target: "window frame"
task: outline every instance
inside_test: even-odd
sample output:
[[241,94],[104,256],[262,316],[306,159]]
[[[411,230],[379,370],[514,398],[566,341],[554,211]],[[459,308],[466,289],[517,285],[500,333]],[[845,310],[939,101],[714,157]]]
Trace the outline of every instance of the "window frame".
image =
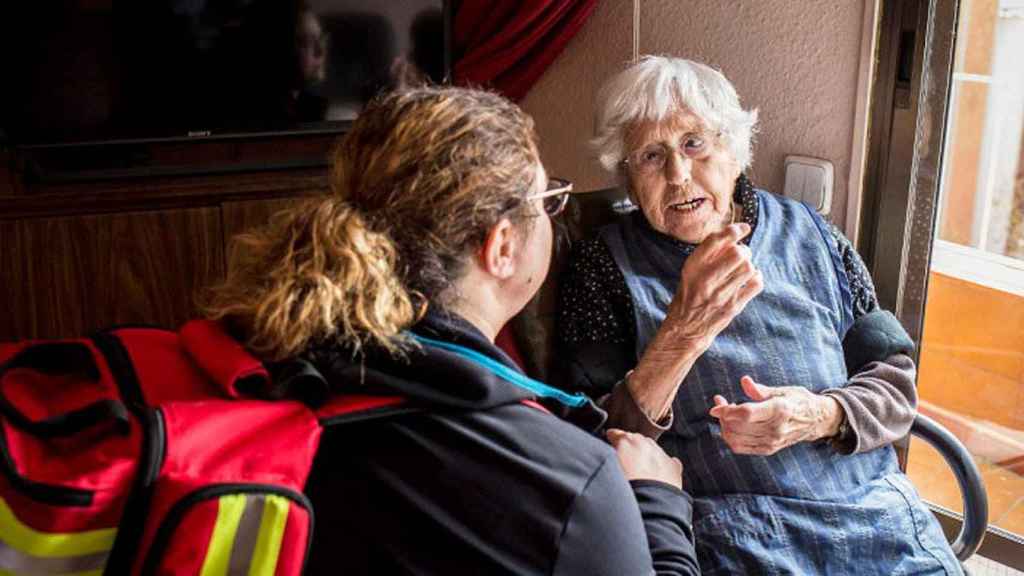
[[[932,264],[965,273],[954,260],[975,249],[935,240],[944,151],[947,112],[952,90],[954,55],[960,0],[895,0],[883,3],[878,32],[879,51],[870,112],[872,126],[867,155],[869,163],[863,193],[858,247],[874,278],[881,306],[893,310],[916,344],[915,361],[919,362],[928,279]],[[1024,570],[1024,538],[989,524],[978,554],[1018,570]],[[909,48],[901,39],[908,30],[907,14],[913,14],[916,7],[917,20],[914,31],[912,75],[909,90],[896,79],[902,51]],[[955,536],[962,523],[961,516],[948,509],[928,503],[948,536]],[[893,119],[896,108],[908,109],[914,118],[912,137],[895,133]],[[910,172],[903,178],[888,165],[910,158]],[[1006,266],[1007,257],[985,253],[986,267]],[[910,441],[906,438],[896,444],[901,451],[901,467],[905,470]],[[1004,275],[993,274],[1016,290],[1017,274]],[[912,149],[900,149],[900,144],[912,140]]]

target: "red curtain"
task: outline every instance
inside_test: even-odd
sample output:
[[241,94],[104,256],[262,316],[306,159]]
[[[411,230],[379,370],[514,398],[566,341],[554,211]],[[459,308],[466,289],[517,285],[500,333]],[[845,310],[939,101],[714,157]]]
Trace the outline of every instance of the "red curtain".
[[454,80],[459,84],[491,87],[514,100],[521,99],[579,30],[596,7],[597,0],[463,0],[457,5],[454,20]]

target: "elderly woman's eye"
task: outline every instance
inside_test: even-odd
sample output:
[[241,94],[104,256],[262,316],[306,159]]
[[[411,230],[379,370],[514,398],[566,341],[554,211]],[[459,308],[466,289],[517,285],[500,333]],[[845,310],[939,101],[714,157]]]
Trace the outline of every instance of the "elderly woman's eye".
[[664,151],[658,148],[654,148],[652,149],[648,149],[643,151],[640,157],[641,161],[645,163],[658,163],[663,159],[665,154]]
[[704,139],[700,137],[693,136],[685,139],[684,144],[684,148],[687,153],[698,153],[704,150],[706,143]]

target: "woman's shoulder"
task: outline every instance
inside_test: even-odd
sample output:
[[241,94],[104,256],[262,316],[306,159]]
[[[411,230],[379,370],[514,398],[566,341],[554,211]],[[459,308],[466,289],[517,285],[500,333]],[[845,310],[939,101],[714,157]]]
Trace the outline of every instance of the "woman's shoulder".
[[524,404],[503,406],[496,413],[502,422],[492,437],[501,444],[502,451],[513,447],[530,460],[558,473],[564,480],[586,481],[610,458],[614,458],[614,451],[607,443],[581,428],[546,411]]
[[[576,426],[544,410],[520,403],[512,403],[484,410],[425,412],[393,418],[378,428],[372,457],[376,465],[419,476],[417,471],[405,469],[413,462],[429,460],[433,469],[443,469],[448,476],[444,484],[466,482],[503,491],[510,485],[532,484],[531,490],[551,491],[569,499],[583,489],[591,477],[615,454],[611,446]],[[420,482],[432,482],[431,478],[418,477]]]

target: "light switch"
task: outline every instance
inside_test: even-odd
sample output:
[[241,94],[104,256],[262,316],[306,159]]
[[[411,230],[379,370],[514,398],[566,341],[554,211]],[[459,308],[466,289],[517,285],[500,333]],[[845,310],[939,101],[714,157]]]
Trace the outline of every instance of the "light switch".
[[823,216],[829,214],[831,208],[834,177],[834,169],[832,163],[823,159],[801,156],[787,156],[785,160],[785,184],[784,195],[795,200],[804,202]]

